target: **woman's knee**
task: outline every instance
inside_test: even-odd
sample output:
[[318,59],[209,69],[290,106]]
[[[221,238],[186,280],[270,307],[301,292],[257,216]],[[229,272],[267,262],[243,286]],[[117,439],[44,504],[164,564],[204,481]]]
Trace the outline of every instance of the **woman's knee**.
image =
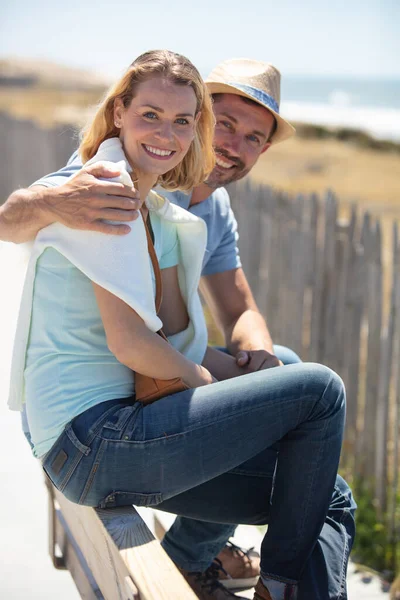
[[345,389],[343,381],[337,373],[328,367],[317,363],[303,363],[305,372],[306,384],[311,394],[316,396],[321,404],[326,408],[335,412],[345,411]]

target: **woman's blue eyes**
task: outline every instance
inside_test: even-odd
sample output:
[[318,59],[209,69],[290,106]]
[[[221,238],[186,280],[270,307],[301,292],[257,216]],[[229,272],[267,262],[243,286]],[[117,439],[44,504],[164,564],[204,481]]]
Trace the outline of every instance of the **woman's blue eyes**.
[[[151,120],[155,120],[159,118],[158,117],[156,113],[152,112],[147,112],[143,114],[144,117]],[[177,118],[175,122],[179,124],[180,125],[185,125],[189,124],[189,123],[188,119],[184,118]]]

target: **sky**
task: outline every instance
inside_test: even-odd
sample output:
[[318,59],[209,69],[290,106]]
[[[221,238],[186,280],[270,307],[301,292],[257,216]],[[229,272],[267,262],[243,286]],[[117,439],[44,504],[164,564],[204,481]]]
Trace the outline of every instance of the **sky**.
[[87,68],[112,76],[120,74],[136,56],[147,50],[164,47],[187,55],[205,76],[217,62],[234,57],[249,57],[274,63],[284,74],[370,78],[377,77],[400,78],[400,0],[277,0],[220,0],[203,0],[197,3],[180,0],[146,0],[125,2],[121,0],[2,0],[0,6],[0,57],[13,56],[46,59],[73,66]]

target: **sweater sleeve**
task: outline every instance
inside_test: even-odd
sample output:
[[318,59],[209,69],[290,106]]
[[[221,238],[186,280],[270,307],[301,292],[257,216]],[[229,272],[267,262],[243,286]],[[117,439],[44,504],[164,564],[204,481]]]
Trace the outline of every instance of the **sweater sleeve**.
[[116,236],[90,231],[73,230],[56,222],[40,231],[35,244],[36,255],[40,255],[46,247],[53,247],[64,256],[92,281],[118,297],[135,310],[144,321],[149,329],[155,332],[163,326],[156,314],[150,259],[148,254],[146,235],[141,214],[138,219],[131,223],[131,230],[129,234],[122,236]]

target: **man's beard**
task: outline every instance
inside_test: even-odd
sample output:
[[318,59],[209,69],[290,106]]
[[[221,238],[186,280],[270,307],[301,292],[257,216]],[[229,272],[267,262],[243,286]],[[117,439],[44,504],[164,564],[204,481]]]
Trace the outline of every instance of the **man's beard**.
[[228,184],[243,178],[249,171],[241,160],[235,157],[230,156],[227,151],[218,147],[214,147],[215,153],[227,159],[235,165],[221,172],[217,165],[213,170],[205,182],[208,186],[214,189]]

